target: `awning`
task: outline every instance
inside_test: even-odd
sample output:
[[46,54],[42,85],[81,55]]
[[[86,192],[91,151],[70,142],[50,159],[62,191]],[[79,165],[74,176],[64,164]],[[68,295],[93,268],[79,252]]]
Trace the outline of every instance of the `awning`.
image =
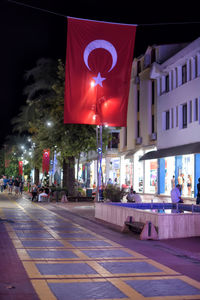
[[151,151],[147,153],[146,153],[139,159],[140,161],[145,160],[155,159],[172,156],[186,155],[189,154],[200,153],[200,142],[195,143],[189,144],[174,147],[168,148],[160,149],[156,151]]

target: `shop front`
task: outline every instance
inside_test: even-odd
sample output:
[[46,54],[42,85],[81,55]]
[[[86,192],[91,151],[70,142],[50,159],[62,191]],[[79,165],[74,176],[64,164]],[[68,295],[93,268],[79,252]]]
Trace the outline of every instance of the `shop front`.
[[149,151],[153,150],[151,149],[147,149],[145,150],[141,149],[131,155],[126,155],[121,157],[121,185],[124,184],[129,187],[133,186],[133,188],[137,193],[141,193],[154,194],[157,192],[157,159],[155,159],[148,161],[142,161],[140,160],[143,155]]

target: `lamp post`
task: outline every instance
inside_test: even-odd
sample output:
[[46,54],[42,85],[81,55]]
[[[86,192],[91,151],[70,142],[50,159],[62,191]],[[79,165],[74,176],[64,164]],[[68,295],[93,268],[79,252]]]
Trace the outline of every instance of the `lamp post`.
[[104,79],[99,81],[98,77],[94,77],[95,81],[91,81],[91,88],[97,87],[96,88],[96,105],[93,106],[92,109],[95,113],[94,112],[93,118],[94,122],[98,117],[100,125],[97,125],[96,130],[97,151],[97,193],[96,200],[98,201],[102,201],[103,199],[103,188],[102,190],[103,182],[102,166],[103,148],[103,142],[102,137],[103,125],[101,117],[101,105],[106,101],[104,96],[99,97],[98,92],[98,85],[103,88],[102,83]]

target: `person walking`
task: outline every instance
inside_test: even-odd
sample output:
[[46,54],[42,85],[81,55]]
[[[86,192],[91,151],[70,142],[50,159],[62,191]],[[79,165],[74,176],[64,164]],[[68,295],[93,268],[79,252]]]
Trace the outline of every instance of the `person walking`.
[[13,188],[13,182],[14,184],[13,179],[11,176],[10,179],[8,181],[8,194],[12,194]]
[[38,190],[36,185],[34,184],[32,188],[32,202],[36,201],[37,199]]
[[0,189],[2,193],[4,188],[3,178],[2,176],[0,179]]
[[16,195],[20,194],[19,193],[20,183],[18,177],[14,180],[15,196]]
[[5,192],[7,185],[7,181],[8,181],[6,176],[3,176],[3,186],[5,188],[3,188]]

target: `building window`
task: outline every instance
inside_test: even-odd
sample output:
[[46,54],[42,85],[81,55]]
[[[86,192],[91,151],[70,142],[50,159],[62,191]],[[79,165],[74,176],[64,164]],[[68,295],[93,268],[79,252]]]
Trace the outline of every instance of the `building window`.
[[186,83],[187,81],[187,65],[186,64],[182,66],[182,84]]
[[187,104],[183,104],[185,105],[182,105],[182,120],[183,124],[182,122],[182,128],[187,128]]
[[165,129],[168,130],[170,129],[170,115],[169,111],[166,111],[166,124]]
[[190,118],[189,121],[191,124],[192,120],[192,101],[189,102],[190,107],[189,118]]
[[197,72],[198,68],[198,58],[199,57],[195,56],[195,73],[194,71],[195,75],[195,79],[198,75],[198,70]]
[[140,110],[140,91],[138,88],[137,93],[137,112],[141,111]]
[[195,101],[195,121],[198,121],[198,98],[196,98]]
[[154,105],[155,101],[155,83],[156,82],[152,81],[152,91],[151,89],[152,93],[152,105]]
[[119,133],[117,132],[112,132],[109,134],[109,138],[108,147],[110,149],[114,149],[112,148],[116,149],[118,148],[119,140]]
[[178,127],[178,106],[176,106],[176,127]]
[[124,145],[126,148],[127,144],[127,127],[125,127],[124,134],[125,132],[124,137]]
[[165,91],[168,92],[169,92],[169,75],[166,75],[165,80]]
[[174,111],[172,107],[171,109],[171,128],[175,127],[174,126]]
[[137,137],[140,137],[140,121],[138,119],[137,124]]
[[152,133],[156,132],[155,131],[154,120],[154,115],[152,115],[152,127],[151,125],[152,129]]

